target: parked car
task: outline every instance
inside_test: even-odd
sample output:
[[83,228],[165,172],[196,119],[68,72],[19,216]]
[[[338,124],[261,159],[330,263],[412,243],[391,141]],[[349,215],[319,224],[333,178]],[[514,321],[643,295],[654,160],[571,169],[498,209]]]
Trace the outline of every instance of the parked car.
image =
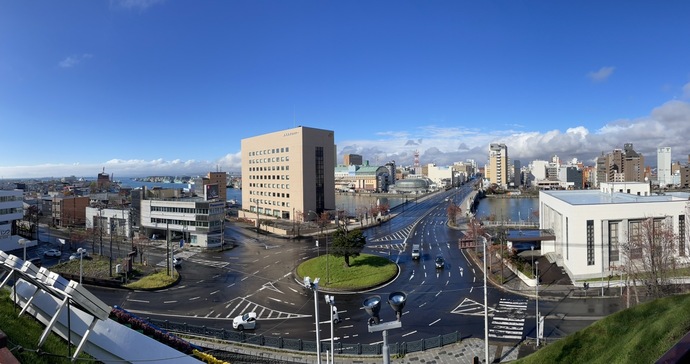
[[444,268],[445,263],[444,258],[440,255],[438,255],[435,260],[435,266],[437,269]]
[[44,255],[47,257],[61,257],[61,251],[57,249],[49,249],[44,252]]
[[85,259],[90,259],[90,257],[87,251],[86,250],[82,250],[81,253],[79,251],[74,253],[70,255],[69,260],[80,259],[80,258]]
[[256,312],[250,312],[242,315],[238,316],[233,319],[233,328],[242,331],[246,329],[255,329],[256,325],[256,320],[257,316]]

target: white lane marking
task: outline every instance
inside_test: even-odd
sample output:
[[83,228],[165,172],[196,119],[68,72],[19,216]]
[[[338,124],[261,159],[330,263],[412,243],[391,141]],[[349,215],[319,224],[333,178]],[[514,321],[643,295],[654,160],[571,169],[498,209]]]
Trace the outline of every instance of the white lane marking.
[[427,326],[431,326],[440,321],[440,319],[438,319],[434,321]]
[[127,299],[127,301],[134,302],[146,303],[150,303],[150,301],[146,300],[131,299]]
[[416,333],[418,331],[416,330],[411,332],[410,332],[402,335],[402,337],[408,336]]
[[219,292],[219,290],[218,290],[211,292],[210,295],[213,295]]

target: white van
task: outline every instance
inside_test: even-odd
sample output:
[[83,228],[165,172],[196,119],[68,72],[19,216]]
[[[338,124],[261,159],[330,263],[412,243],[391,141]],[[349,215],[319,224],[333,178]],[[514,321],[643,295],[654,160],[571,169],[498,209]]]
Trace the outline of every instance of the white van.
[[413,244],[412,249],[412,258],[415,259],[419,259],[421,251],[420,250],[420,245],[418,244]]

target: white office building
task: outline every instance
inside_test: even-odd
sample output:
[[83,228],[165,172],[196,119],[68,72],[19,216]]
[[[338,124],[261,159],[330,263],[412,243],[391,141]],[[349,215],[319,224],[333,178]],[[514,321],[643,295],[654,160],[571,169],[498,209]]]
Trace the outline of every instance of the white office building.
[[671,147],[661,147],[657,149],[657,177],[659,185],[662,188],[673,184],[672,178],[672,174],[671,170],[672,162]]
[[[23,190],[0,190],[0,250],[5,251],[15,250],[23,247],[19,242],[22,237],[16,234],[17,228],[17,221],[21,220],[24,214],[23,201]],[[26,243],[26,247],[37,245],[35,240]]]
[[678,237],[675,253],[681,263],[688,263],[688,240],[686,230],[687,213],[686,208],[689,203],[690,193],[668,193],[664,195],[651,195],[648,184],[635,182],[623,182],[619,183],[602,183],[600,190],[548,191],[541,191],[539,197],[540,229],[550,229],[555,237],[554,241],[543,241],[541,247],[541,255],[550,255],[574,280],[607,277],[611,274],[619,274],[616,270],[627,263],[623,248],[624,244],[635,238],[640,229],[642,222],[650,218],[668,225]]

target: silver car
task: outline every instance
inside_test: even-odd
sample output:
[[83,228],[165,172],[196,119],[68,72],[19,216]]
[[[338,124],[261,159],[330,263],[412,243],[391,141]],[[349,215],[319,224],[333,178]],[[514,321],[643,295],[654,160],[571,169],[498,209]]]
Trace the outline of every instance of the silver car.
[[242,331],[246,329],[255,329],[256,325],[256,320],[257,316],[256,312],[250,312],[242,315],[238,316],[233,319],[233,329],[238,329],[236,330]]

